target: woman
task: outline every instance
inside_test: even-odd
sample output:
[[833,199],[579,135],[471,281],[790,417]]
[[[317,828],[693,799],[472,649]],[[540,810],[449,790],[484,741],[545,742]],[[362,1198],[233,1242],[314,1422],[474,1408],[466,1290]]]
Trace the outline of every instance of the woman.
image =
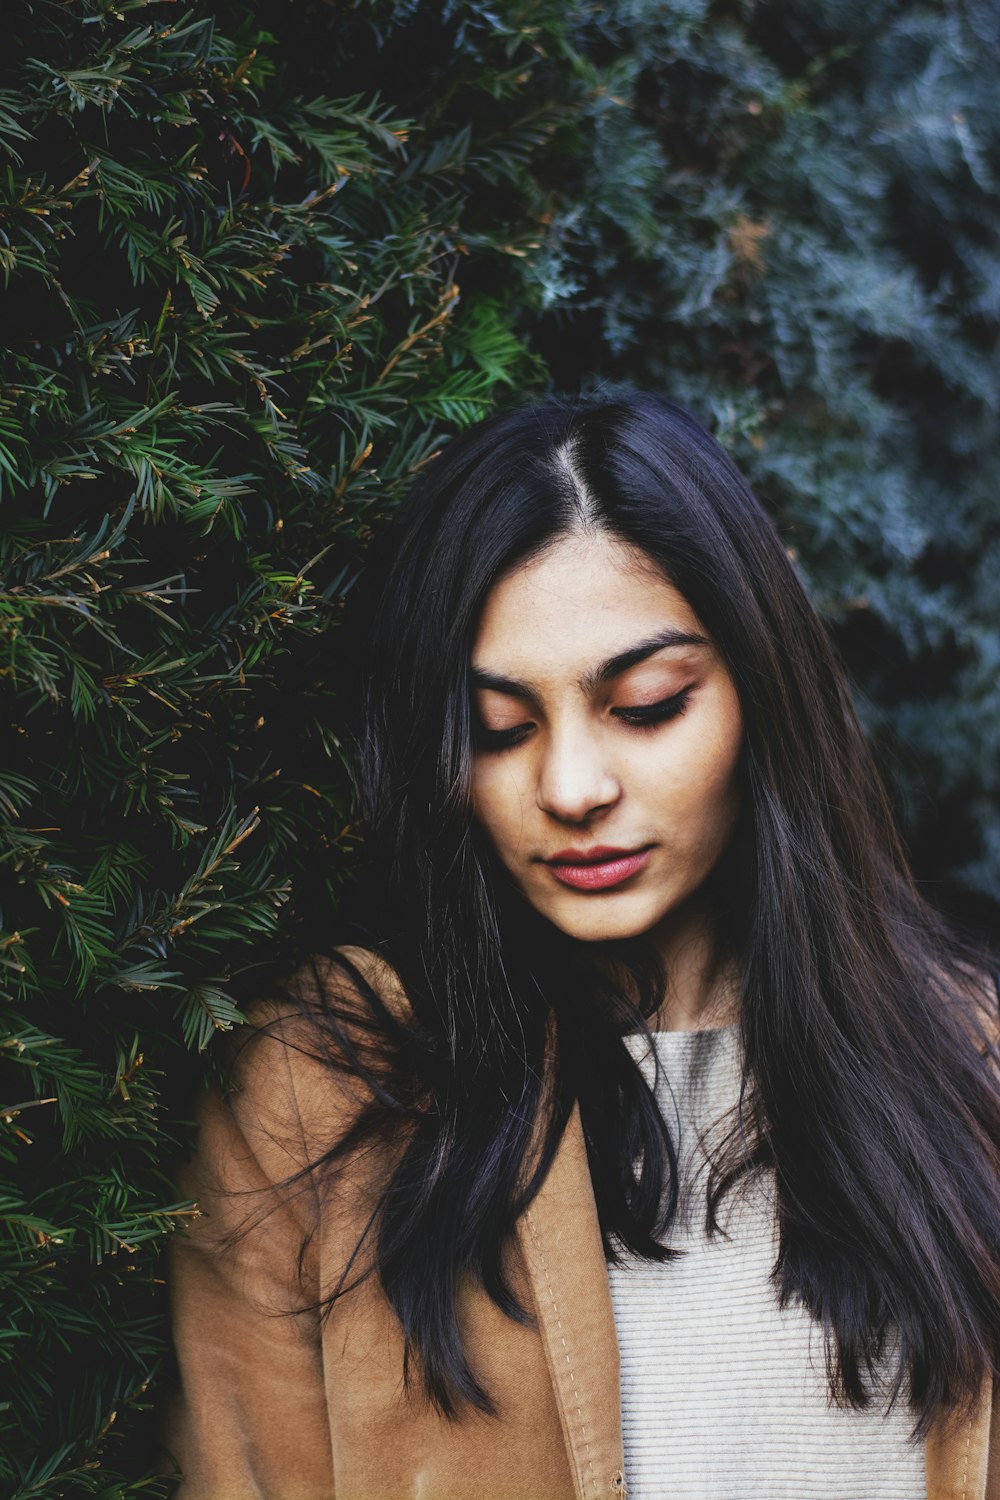
[[389,539],[370,631],[360,783],[368,822],[367,930],[360,946],[317,953],[268,1008],[236,1061],[237,1092],[206,1100],[198,1152],[185,1183],[205,1215],[175,1246],[171,1289],[182,1386],[168,1429],[185,1499],[595,1496],[680,1497],[964,1497],[1000,1495],[1000,1456],[988,1456],[1000,1289],[1000,1119],[989,989],[981,963],[951,936],[914,890],[832,650],[771,525],[720,445],[670,401],[643,394],[539,406],[494,417],[446,448],[404,506]]

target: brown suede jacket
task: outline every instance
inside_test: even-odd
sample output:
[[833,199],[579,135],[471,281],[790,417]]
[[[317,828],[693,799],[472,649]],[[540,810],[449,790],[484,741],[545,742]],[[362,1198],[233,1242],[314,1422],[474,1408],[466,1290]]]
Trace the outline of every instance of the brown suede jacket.
[[[240,1089],[225,1099],[211,1093],[203,1102],[198,1150],[180,1182],[202,1211],[188,1232],[173,1236],[169,1278],[181,1386],[164,1412],[164,1441],[170,1460],[183,1474],[176,1500],[586,1500],[625,1495],[618,1355],[609,1286],[581,1126],[575,1112],[542,1189],[520,1221],[509,1261],[513,1287],[535,1317],[534,1327],[514,1324],[478,1289],[466,1289],[459,1313],[471,1362],[500,1409],[498,1419],[472,1413],[450,1422],[438,1414],[418,1389],[403,1391],[401,1330],[373,1275],[340,1299],[327,1319],[310,1310],[289,1316],[335,1284],[360,1238],[369,1214],[378,1165],[359,1160],[321,1211],[312,1175],[280,1193],[275,1187],[334,1140],[352,1104],[347,1084],[338,1098],[327,1069],[280,1039],[261,1036],[247,1048]],[[1000,1408],[993,1424],[988,1387],[977,1414],[936,1429],[926,1443],[927,1500],[1000,1500]],[[296,1276],[300,1245],[308,1237],[300,1278]]]

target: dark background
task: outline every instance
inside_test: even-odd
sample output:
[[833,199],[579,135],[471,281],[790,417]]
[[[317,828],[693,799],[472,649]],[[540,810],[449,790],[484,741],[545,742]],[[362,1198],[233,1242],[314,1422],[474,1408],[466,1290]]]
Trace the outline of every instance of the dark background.
[[14,1497],[162,1494],[150,1477],[151,1407],[164,1366],[161,1240],[184,1216],[169,1179],[211,1040],[239,1020],[239,1003],[340,901],[357,849],[344,759],[345,685],[360,645],[340,623],[372,531],[451,432],[526,393],[626,383],[666,390],[712,426],[752,477],[839,643],[925,889],[974,932],[996,937],[1000,910],[1000,514],[998,448],[998,4],[667,0],[362,4],[11,0],[0,59],[0,693],[0,1386],[0,1489]]

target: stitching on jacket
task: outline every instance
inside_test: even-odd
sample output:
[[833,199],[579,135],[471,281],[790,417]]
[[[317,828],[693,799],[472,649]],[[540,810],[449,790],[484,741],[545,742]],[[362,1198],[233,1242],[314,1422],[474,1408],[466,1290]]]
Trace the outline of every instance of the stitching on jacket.
[[968,1476],[971,1438],[973,1429],[973,1421],[970,1417],[967,1428],[967,1435],[964,1453],[963,1474],[963,1479],[961,1500],[967,1500],[968,1488]]
[[586,1425],[583,1419],[578,1387],[553,1290],[539,1236],[536,1230],[532,1211],[528,1209],[525,1215],[542,1269],[549,1298],[559,1331],[568,1373],[572,1386],[574,1400],[587,1455],[587,1460],[591,1480],[596,1483],[591,1447],[587,1435]]

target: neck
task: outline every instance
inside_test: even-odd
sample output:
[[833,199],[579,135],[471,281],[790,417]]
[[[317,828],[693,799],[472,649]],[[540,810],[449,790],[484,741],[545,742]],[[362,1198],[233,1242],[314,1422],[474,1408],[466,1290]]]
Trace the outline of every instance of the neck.
[[670,915],[653,936],[667,976],[663,1000],[652,1025],[655,1030],[700,1030],[728,1024],[736,1020],[738,1011],[738,966],[719,942],[715,915],[709,907],[692,907]]

